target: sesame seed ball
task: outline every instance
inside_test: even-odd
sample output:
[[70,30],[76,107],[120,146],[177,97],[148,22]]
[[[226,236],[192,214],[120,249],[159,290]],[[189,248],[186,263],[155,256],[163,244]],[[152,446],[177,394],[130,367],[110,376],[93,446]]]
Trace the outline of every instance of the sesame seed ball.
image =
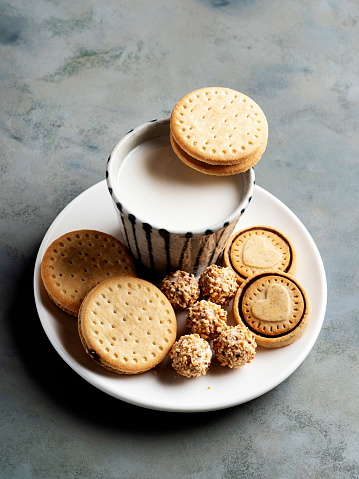
[[256,351],[256,346],[257,346],[254,335],[246,328],[239,326],[231,326],[222,331],[218,337],[213,340],[213,349],[218,360],[222,366],[227,366],[231,368],[238,368],[250,363],[254,359]]
[[183,311],[195,303],[199,297],[200,291],[198,282],[194,275],[184,271],[178,270],[166,276],[159,285],[159,288],[165,295],[171,303],[174,309],[178,311]]
[[212,357],[212,352],[209,343],[203,339],[198,334],[182,335],[173,345],[169,355],[171,364],[177,373],[188,378],[196,378],[206,374],[210,365]]
[[221,306],[206,300],[202,300],[195,303],[193,306],[189,308],[186,320],[186,325],[189,331],[202,337],[203,339],[210,340],[214,339],[227,325],[227,312]]
[[199,284],[201,291],[201,297],[207,300],[223,306],[228,304],[234,296],[238,288],[237,277],[230,267],[222,267],[214,264],[206,268],[201,275],[199,279]]

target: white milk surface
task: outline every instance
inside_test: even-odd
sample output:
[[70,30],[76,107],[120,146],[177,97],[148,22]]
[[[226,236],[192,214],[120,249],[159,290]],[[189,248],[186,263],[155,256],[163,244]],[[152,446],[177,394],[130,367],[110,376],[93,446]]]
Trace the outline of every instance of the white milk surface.
[[207,229],[219,222],[224,222],[234,211],[242,199],[242,181],[237,175],[222,177],[207,175],[196,171],[186,165],[174,154],[167,136],[163,136],[146,141],[137,147],[128,154],[119,168],[116,191],[118,199],[128,211],[136,216],[140,221],[148,223],[155,227],[166,229],[170,231],[185,232],[200,228]]

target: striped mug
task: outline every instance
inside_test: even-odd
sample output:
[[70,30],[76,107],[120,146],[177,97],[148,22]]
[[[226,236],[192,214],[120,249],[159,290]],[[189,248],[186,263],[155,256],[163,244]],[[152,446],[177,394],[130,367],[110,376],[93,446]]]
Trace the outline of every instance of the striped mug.
[[127,133],[117,144],[108,158],[106,173],[107,185],[117,213],[123,241],[136,260],[141,275],[156,280],[176,270],[182,270],[198,275],[208,266],[218,261],[239,219],[251,201],[256,177],[252,168],[245,172],[229,177],[216,177],[198,172],[187,166],[175,155],[170,145],[170,131],[169,118],[145,123]]

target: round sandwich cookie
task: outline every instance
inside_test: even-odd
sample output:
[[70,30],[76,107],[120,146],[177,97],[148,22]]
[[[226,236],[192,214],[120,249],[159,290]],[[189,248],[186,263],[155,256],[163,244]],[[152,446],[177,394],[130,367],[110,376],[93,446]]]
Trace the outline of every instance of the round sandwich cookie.
[[[268,123],[262,110],[253,100],[244,94],[228,88],[220,87],[205,87],[192,92],[186,95],[175,105],[170,118],[170,136],[173,149],[179,158],[190,166],[209,174],[235,174],[250,168],[259,160],[266,147],[268,139]],[[217,166],[223,168],[211,168],[207,165]]]
[[119,374],[138,374],[152,369],[165,359],[176,339],[177,329],[176,315],[170,303],[163,293],[153,284],[138,278],[121,276],[104,281],[92,289],[85,298],[81,306],[78,319],[78,328],[81,341],[86,351],[92,359],[105,368]]
[[311,309],[309,297],[301,284],[292,275],[273,271],[258,274],[247,279],[240,287],[236,294],[233,304],[233,314],[236,324],[247,327],[254,335],[257,345],[267,348],[279,348],[291,344],[303,335],[310,319]]
[[88,292],[96,285],[102,281],[111,277],[124,275],[129,276],[136,276],[135,264],[132,256],[121,242],[112,236],[96,230],[79,230],[67,233],[55,240],[46,250],[41,262],[41,277],[45,288],[50,298],[56,305],[69,314],[77,317],[81,303]]
[[296,253],[292,243],[284,234],[277,229],[269,226],[254,226],[235,233],[228,241],[224,250],[223,261],[226,267],[231,268],[237,276],[238,283],[241,283],[251,276],[258,273],[268,270],[282,272],[292,274],[295,272],[297,261]]

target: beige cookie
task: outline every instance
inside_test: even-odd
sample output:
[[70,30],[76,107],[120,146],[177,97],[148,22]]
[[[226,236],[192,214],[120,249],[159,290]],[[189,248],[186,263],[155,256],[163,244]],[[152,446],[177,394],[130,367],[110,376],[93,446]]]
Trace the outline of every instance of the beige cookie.
[[196,159],[192,157],[179,147],[179,146],[173,139],[171,135],[170,137],[172,148],[180,160],[188,166],[198,171],[209,175],[218,176],[228,176],[244,172],[256,164],[260,159],[266,148],[266,143],[256,152],[248,157],[246,160],[236,164],[224,165],[212,165]]
[[176,316],[171,305],[163,293],[154,285],[144,280],[138,278],[121,276],[109,279],[98,285],[90,291],[84,300],[80,309],[78,322],[79,334],[83,345],[86,351],[98,364],[113,372],[120,374],[138,374],[152,369],[162,361],[169,352],[176,338],[177,328]]
[[233,313],[235,322],[242,326],[246,326],[255,336],[257,344],[266,348],[279,348],[290,344],[297,340],[304,332],[310,319],[311,309],[310,301],[304,287],[291,275],[274,271],[258,274],[247,279],[238,290],[233,303]]
[[178,151],[185,153],[195,160],[213,165],[231,165],[248,162],[248,166],[252,158],[265,148],[268,138],[268,126],[266,118],[260,107],[250,98],[244,94],[228,88],[218,87],[208,87],[191,92],[182,98],[173,109],[170,120],[170,126],[172,142],[178,146]]
[[255,274],[268,270],[282,272],[292,274],[295,272],[297,260],[295,250],[291,241],[279,230],[269,226],[254,226],[235,233],[229,240],[226,245],[224,252],[223,259],[225,266],[232,268],[236,274],[239,283],[243,282],[249,277]]
[[102,232],[93,230],[78,230],[63,235],[54,241],[47,249],[43,257],[41,267],[41,275],[44,286],[51,300],[59,307],[73,316],[77,316],[82,301],[87,293],[96,285],[102,281],[111,277],[125,275],[136,276],[134,260],[123,244],[112,236]]

